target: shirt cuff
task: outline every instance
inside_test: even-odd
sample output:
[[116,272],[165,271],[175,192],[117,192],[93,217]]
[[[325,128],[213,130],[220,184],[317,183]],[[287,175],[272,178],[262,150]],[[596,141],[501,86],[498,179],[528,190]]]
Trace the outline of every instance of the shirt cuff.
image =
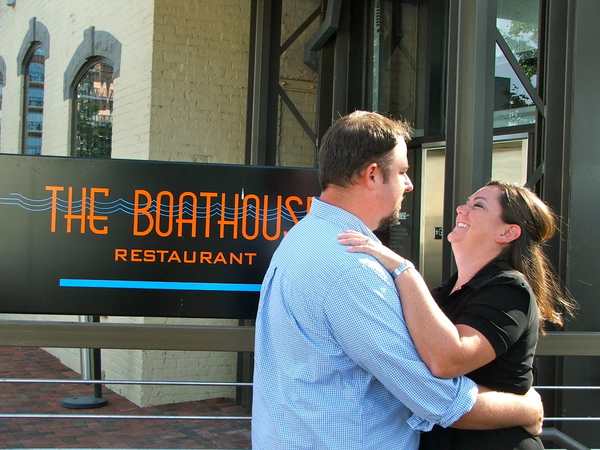
[[426,432],[431,430],[436,423],[445,428],[450,426],[466,413],[470,411],[476,401],[478,393],[478,387],[473,381],[463,376],[460,379],[460,386],[454,401],[450,407],[442,417],[436,422],[425,419],[415,414],[411,415],[407,420],[407,424],[414,430],[420,432]]

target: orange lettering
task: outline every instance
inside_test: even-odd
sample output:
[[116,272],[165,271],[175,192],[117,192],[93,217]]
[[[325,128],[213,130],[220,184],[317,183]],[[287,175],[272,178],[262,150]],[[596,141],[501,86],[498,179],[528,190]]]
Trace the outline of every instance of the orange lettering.
[[181,260],[177,252],[178,251],[172,251],[172,252],[167,262],[171,262],[175,261],[181,263]]
[[155,262],[156,259],[155,252],[154,250],[145,250],[144,252],[144,256],[143,258],[145,262]]
[[71,221],[75,219],[76,220],[81,220],[80,232],[85,234],[85,214],[87,201],[86,194],[86,188],[82,188],[81,215],[73,214],[73,188],[69,186],[68,195],[67,214],[64,216],[67,221],[67,232],[70,233],[71,231]]
[[[243,200],[242,213],[243,211],[242,220],[242,234],[246,240],[252,240],[256,238],[259,233],[260,206],[260,202],[259,197],[253,194],[250,194],[245,196]],[[248,208],[253,205],[248,205],[249,200],[255,201],[254,209],[253,210],[253,214],[249,214],[254,216],[254,234],[250,235],[247,232],[247,225]]]
[[108,220],[107,216],[98,216],[94,214],[95,202],[95,194],[98,193],[104,194],[106,197],[110,193],[108,189],[95,188],[91,188],[90,193],[90,209],[88,218],[89,222],[89,226],[92,232],[96,234],[108,234],[108,227],[104,226],[100,231],[95,227],[94,220]]
[[[185,192],[179,196],[179,214],[176,220],[178,225],[178,236],[181,237],[182,235],[182,227],[185,222],[191,224],[191,237],[196,237],[197,203],[198,205],[197,197],[191,192]],[[185,211],[184,201],[185,197],[189,197],[192,199],[191,214],[191,219],[184,219],[184,209]]]
[[210,264],[211,264],[212,253],[210,252],[201,252],[200,255],[200,261],[198,261],[202,264],[206,262]]
[[217,197],[217,193],[211,193],[201,192],[200,195],[202,197],[206,197],[205,222],[205,236],[207,239],[210,235],[211,210],[212,209],[211,198]]
[[56,232],[56,221],[57,199],[57,191],[63,191],[65,187],[51,186],[46,186],[46,190],[50,190],[52,192],[51,211],[51,232]]
[[265,194],[264,198],[263,219],[263,237],[268,240],[272,241],[278,239],[280,235],[281,231],[281,218],[282,200],[281,196],[277,196],[277,210],[275,214],[276,224],[276,232],[274,236],[268,236],[268,226],[269,218],[274,214],[269,214],[268,204],[269,202],[269,196]]
[[168,250],[158,250],[156,251],[160,256],[160,262],[165,262],[165,256],[168,252]]
[[218,222],[220,226],[220,238],[224,238],[224,233],[225,225],[233,225],[233,239],[237,239],[238,235],[238,218],[239,198],[239,194],[234,194],[234,207],[229,209],[233,211],[232,216],[233,214],[233,219],[226,220],[227,213],[226,200],[226,194],[222,192],[221,201],[221,218]]
[[115,249],[115,261],[118,261],[119,259],[123,261],[127,261],[127,250],[125,249]]
[[193,259],[189,259],[188,256],[188,252],[186,251],[184,251],[184,262],[187,263],[195,263],[196,261],[196,255],[197,255],[195,251],[192,251],[191,253],[193,257]]
[[142,260],[140,256],[140,255],[142,252],[142,250],[136,249],[132,249],[130,253],[130,261],[135,262],[141,262]]
[[213,262],[213,264],[220,263],[224,263],[226,264],[227,262],[222,252],[219,252],[215,258]]
[[[163,237],[167,237],[171,234],[173,225],[174,205],[174,198],[171,192],[167,191],[162,191],[157,195],[156,202],[156,232],[159,236]],[[168,228],[166,232],[162,232],[160,228],[161,215],[162,203],[162,199],[165,195],[169,201],[168,205],[169,209],[168,218]]]
[[285,206],[288,212],[294,223],[298,223],[299,220],[295,214],[294,210],[293,209],[290,204],[293,201],[297,202],[300,205],[302,205],[302,202],[300,198],[296,196],[286,198]]
[[[154,221],[152,216],[149,212],[151,205],[151,197],[148,191],[142,190],[135,190],[135,195],[133,217],[133,228],[134,226],[133,234],[136,236],[145,236],[149,234],[152,229],[154,225]],[[144,231],[138,231],[138,218],[141,213],[146,216],[149,222],[148,228]],[[146,203],[145,207],[140,207],[139,198],[142,195],[146,197]]]
[[236,262],[241,265],[242,263],[243,265],[243,256],[242,254],[236,255],[234,253],[230,253],[230,259],[229,264],[234,264],[232,263]]

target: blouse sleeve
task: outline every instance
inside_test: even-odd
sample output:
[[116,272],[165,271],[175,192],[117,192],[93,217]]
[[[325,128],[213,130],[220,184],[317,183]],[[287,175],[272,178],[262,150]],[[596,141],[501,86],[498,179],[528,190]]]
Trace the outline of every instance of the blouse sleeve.
[[497,355],[503,354],[510,346],[514,344],[527,329],[531,319],[531,315],[536,313],[531,309],[535,308],[535,300],[527,283],[519,277],[504,275],[495,278],[481,286],[476,287],[474,291],[470,296],[468,304],[454,323],[467,325],[475,329],[484,335],[493,347]]

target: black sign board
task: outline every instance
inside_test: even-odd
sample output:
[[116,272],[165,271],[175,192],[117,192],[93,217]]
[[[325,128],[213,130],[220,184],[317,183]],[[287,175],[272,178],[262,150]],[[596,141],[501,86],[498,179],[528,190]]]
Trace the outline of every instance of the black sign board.
[[226,318],[255,318],[260,286],[272,254],[287,231],[308,212],[312,197],[320,193],[316,170],[225,165],[216,165],[12,155],[0,155],[0,312],[13,313]]

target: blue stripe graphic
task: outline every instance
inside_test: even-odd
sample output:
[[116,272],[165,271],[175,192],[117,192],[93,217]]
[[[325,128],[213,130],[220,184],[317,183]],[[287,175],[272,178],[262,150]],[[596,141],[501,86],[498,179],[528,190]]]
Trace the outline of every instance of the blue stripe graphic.
[[105,288],[136,289],[173,290],[217,291],[231,291],[254,292],[260,292],[261,284],[212,283],[178,282],[142,281],[114,280],[76,279],[60,279],[59,286],[64,287]]

